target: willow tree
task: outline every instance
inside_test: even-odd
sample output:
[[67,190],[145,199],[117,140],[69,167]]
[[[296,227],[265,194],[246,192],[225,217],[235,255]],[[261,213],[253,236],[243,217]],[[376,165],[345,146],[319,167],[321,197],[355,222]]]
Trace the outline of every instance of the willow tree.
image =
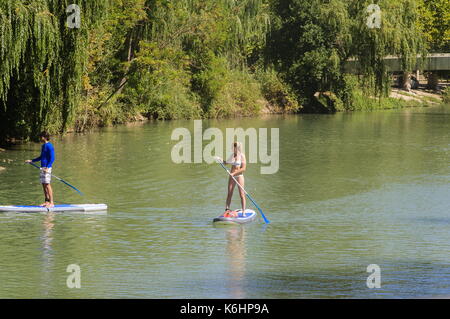
[[354,0],[349,3],[349,11],[355,22],[352,28],[353,40],[351,44],[351,51],[358,60],[361,67],[361,71],[366,79],[374,79],[373,85],[379,94],[387,95],[390,87],[390,75],[384,63],[384,58],[389,55],[399,57],[401,69],[406,73],[411,72],[421,62],[421,58],[426,52],[424,37],[417,23],[419,19],[417,3],[415,0],[383,0],[378,2],[381,18],[379,26],[371,27],[368,26],[368,16],[367,9],[372,1],[364,1]]
[[446,0],[418,0],[418,7],[420,18],[418,21],[418,25],[422,30],[425,36],[428,48],[431,52],[438,53],[446,53],[450,52],[450,2]]
[[[187,0],[175,0],[171,1],[155,0],[147,0],[145,4],[146,9],[146,17],[136,22],[135,26],[128,33],[130,56],[140,58],[137,60],[130,58],[124,71],[128,78],[132,79],[124,90],[124,99],[128,99],[127,94],[137,98],[136,92],[152,92],[155,88],[150,87],[142,88],[143,82],[138,80],[144,75],[151,76],[157,71],[153,67],[163,62],[172,66],[174,72],[179,74],[179,79],[184,78],[187,72],[191,77],[189,89],[199,96],[206,112],[217,92],[224,84],[224,74],[230,69],[246,69],[249,57],[263,46],[269,23],[268,9],[265,0],[207,0],[203,1]],[[178,55],[183,55],[188,59],[180,59]],[[145,46],[145,50],[140,49]]]
[[193,50],[199,47],[203,48],[207,46],[216,54],[226,54],[234,64],[239,65],[244,61],[254,47],[259,47],[264,44],[268,28],[270,24],[268,6],[268,0],[206,0],[202,1],[192,0],[175,0],[171,1],[155,0],[147,0],[145,4],[147,15],[146,19],[136,22],[136,27],[129,32],[135,34],[135,42],[142,40],[156,42],[163,47],[171,46],[180,48],[186,51]]
[[[425,37],[428,50],[434,53],[446,53],[450,52],[450,2],[445,0],[418,0],[418,9],[420,18],[418,21],[418,26],[422,31]],[[439,75],[444,75],[445,73],[448,77],[448,72],[442,71],[436,71],[428,73],[428,88],[436,90],[439,85]]]
[[35,135],[39,130],[46,128],[53,132],[63,131],[70,123],[78,105],[81,89],[81,77],[85,71],[86,57],[86,42],[89,27],[96,22],[103,14],[108,1],[100,0],[83,0],[77,1],[82,13],[82,23],[80,29],[71,29],[66,26],[67,16],[66,9],[71,2],[66,0],[1,0],[0,5],[0,139],[4,140],[12,137],[25,138]]
[[[313,106],[315,92],[331,91],[339,95],[347,90],[344,78],[344,65],[349,58],[357,59],[361,67],[360,72],[364,82],[364,87],[370,88],[378,96],[387,95],[390,85],[390,76],[383,60],[388,55],[400,56],[402,67],[405,71],[411,70],[417,61],[417,55],[424,52],[423,37],[417,25],[418,18],[415,0],[382,0],[378,1],[366,0],[274,0],[271,7],[274,16],[268,49],[268,57],[305,102],[310,105],[310,111],[321,111]],[[380,24],[370,24],[370,5],[374,6],[374,1],[380,10]],[[367,95],[373,95],[370,91]]]
[[238,65],[247,66],[248,58],[255,54],[259,54],[266,44],[266,39],[270,26],[270,15],[268,1],[260,0],[233,1],[222,0],[221,3],[231,13],[229,17],[229,36],[226,42],[226,47],[229,54],[229,59],[234,62],[233,65]]

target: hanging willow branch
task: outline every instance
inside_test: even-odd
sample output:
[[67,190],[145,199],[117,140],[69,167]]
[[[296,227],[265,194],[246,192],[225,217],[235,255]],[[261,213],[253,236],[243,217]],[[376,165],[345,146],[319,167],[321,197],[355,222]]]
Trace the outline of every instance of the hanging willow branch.
[[95,24],[106,11],[109,0],[81,0],[76,2],[82,8],[82,27],[78,29],[69,29],[66,25],[67,16],[66,11],[69,1],[65,0],[1,0],[0,5],[0,88],[1,122],[0,139],[12,135],[25,137],[45,126],[49,127],[54,131],[63,131],[66,127],[78,106],[81,87],[81,78],[84,72],[87,58],[86,45],[89,26]]
[[389,74],[382,60],[389,55],[394,55],[400,57],[403,71],[411,71],[419,61],[418,55],[425,55],[425,42],[423,36],[418,28],[417,20],[419,19],[416,1],[412,0],[400,0],[394,1],[384,0],[378,1],[382,15],[382,21],[381,28],[377,28],[369,29],[366,24],[367,18],[367,13],[365,9],[372,1],[363,1],[353,0],[349,5],[350,12],[354,14],[351,18],[354,22],[352,27],[353,35],[353,41],[351,49],[355,56],[360,62],[362,74],[366,75],[367,77],[374,76],[375,81],[374,86],[379,94],[386,94],[389,87]]

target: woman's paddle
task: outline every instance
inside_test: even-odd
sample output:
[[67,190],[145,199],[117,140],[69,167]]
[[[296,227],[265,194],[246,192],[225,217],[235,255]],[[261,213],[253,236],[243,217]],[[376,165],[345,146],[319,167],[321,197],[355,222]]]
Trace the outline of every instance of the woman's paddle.
[[[62,182],[68,186],[72,188],[78,192],[81,196],[85,195],[76,188],[67,182],[60,178],[52,174],[50,175],[52,176],[58,180]],[[41,169],[40,167],[31,162],[29,162],[29,164],[39,169]]]
[[224,166],[223,161],[218,161],[220,160],[216,159],[218,163],[222,166],[233,179],[238,186],[243,190],[246,195],[251,201],[259,211],[265,222],[265,223],[269,224],[270,222],[265,216],[261,209],[253,199],[247,192],[238,182],[233,175],[231,175],[230,171]]

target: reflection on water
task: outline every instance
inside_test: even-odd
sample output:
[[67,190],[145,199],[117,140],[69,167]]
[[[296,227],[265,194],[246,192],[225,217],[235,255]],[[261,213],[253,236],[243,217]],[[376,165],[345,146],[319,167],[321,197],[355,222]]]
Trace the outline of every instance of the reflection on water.
[[53,233],[55,213],[49,212],[45,214],[43,222],[43,227],[44,229],[42,239],[42,294],[45,296],[49,295],[49,283],[51,282],[52,274],[54,266],[53,261],[53,248],[52,250]]
[[[282,116],[203,121],[203,127],[280,128],[280,170],[275,175],[261,175],[259,164],[249,164],[246,173],[246,188],[272,222],[264,230],[262,220],[238,227],[215,228],[210,222],[223,210],[227,177],[221,166],[202,164],[177,165],[170,160],[172,130],[179,127],[193,128],[192,121],[155,122],[140,126],[106,128],[86,135],[70,135],[53,141],[57,152],[54,174],[69,181],[84,193],[83,197],[58,181],[53,182],[56,203],[107,203],[109,214],[0,214],[0,298],[292,298],[321,297],[342,298],[425,297],[448,296],[450,289],[450,204],[448,193],[450,178],[450,113],[446,107],[395,111],[325,115]],[[0,153],[0,164],[7,168],[0,173],[0,204],[39,204],[42,199],[42,190],[34,170],[22,163],[39,151],[39,144],[25,144]],[[369,290],[366,285],[367,264],[380,264],[382,275],[381,289]],[[66,268],[70,263],[81,266],[81,289],[68,289]],[[239,207],[239,196],[234,196],[232,207]]]
[[227,228],[225,233],[226,237],[226,248],[228,260],[228,269],[229,279],[228,287],[231,292],[231,298],[246,298],[243,286],[245,275],[246,258],[245,239],[245,227],[239,226],[232,226]]
[[51,254],[52,250],[51,246],[53,238],[52,237],[52,233],[54,225],[54,221],[55,213],[53,212],[47,212],[45,216],[43,225],[44,225],[43,246],[43,248],[44,256],[49,257]]

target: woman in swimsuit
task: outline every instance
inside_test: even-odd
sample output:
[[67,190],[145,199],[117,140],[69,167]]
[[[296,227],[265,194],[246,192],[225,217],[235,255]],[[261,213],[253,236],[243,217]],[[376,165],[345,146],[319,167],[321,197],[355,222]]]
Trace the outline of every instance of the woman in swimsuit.
[[[244,178],[243,173],[246,169],[246,158],[241,149],[243,145],[239,142],[234,142],[232,146],[233,148],[233,153],[227,161],[223,161],[224,164],[231,164],[231,175],[234,176],[237,181],[242,187],[238,187],[241,200],[242,212],[243,214],[245,211],[246,203],[246,199],[245,194],[242,188],[244,188]],[[232,211],[230,210],[230,206],[234,190],[236,183],[230,175],[228,183],[228,196],[227,196],[225,212],[224,216],[231,217],[237,217],[236,214],[232,214]]]

